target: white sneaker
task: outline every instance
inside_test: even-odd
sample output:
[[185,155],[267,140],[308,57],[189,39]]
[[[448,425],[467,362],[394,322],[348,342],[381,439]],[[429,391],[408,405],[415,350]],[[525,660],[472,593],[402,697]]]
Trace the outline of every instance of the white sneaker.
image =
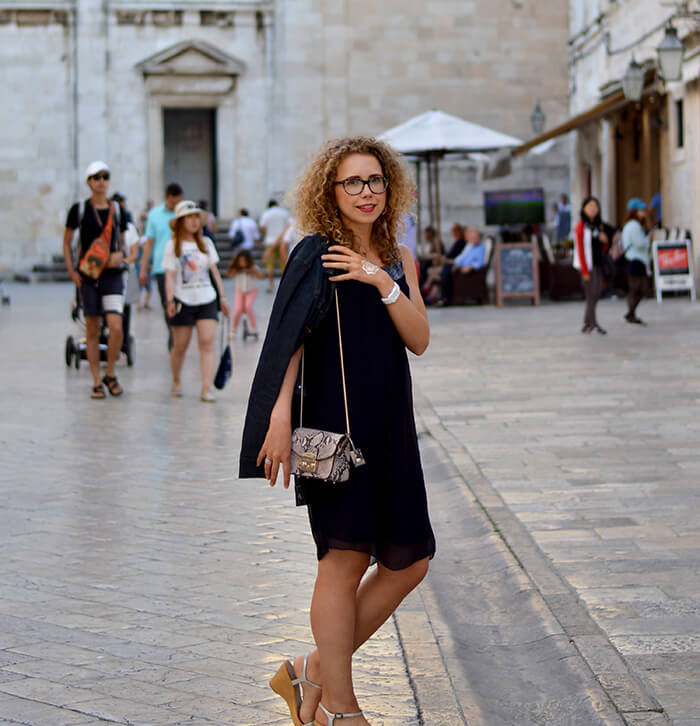
[[181,386],[177,385],[173,385],[171,389],[171,397],[175,398],[179,398],[183,396],[183,394]]
[[200,401],[203,402],[208,403],[212,403],[216,402],[216,398],[209,392],[205,394],[200,396]]

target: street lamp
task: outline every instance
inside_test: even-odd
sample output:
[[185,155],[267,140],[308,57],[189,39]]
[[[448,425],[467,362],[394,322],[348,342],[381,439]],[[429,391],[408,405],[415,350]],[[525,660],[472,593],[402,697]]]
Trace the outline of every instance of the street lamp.
[[679,38],[675,27],[671,23],[665,28],[665,33],[661,43],[657,49],[659,65],[665,81],[676,81],[681,80],[684,49],[684,44]]
[[546,121],[546,117],[540,105],[539,101],[537,101],[536,105],[530,117],[531,124],[534,132],[538,135],[541,134],[544,129]]
[[644,86],[644,73],[642,68],[633,58],[630,63],[623,77],[622,82],[624,95],[628,100],[637,102],[641,99]]

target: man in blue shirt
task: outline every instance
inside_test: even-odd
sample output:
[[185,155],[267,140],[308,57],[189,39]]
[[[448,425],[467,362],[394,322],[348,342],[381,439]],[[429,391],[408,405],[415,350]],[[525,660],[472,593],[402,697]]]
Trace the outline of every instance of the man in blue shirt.
[[452,271],[459,268],[462,273],[467,274],[484,267],[485,263],[485,247],[481,239],[480,231],[474,227],[467,227],[465,233],[466,245],[461,253],[455,258],[453,262],[447,262],[443,267],[440,273],[442,298],[440,304],[444,305],[448,303],[450,299],[452,290]]
[[[142,259],[144,262],[150,260],[151,271],[157,284],[166,324],[168,326],[169,336],[168,347],[172,346],[172,337],[170,333],[169,321],[166,311],[165,272],[162,264],[165,247],[172,236],[172,231],[169,224],[174,215],[175,206],[182,199],[183,191],[177,183],[170,183],[165,191],[165,199],[164,203],[150,210],[147,217],[146,226],[146,240],[144,244]],[[148,263],[142,263],[140,273],[140,284],[145,287],[148,277]]]

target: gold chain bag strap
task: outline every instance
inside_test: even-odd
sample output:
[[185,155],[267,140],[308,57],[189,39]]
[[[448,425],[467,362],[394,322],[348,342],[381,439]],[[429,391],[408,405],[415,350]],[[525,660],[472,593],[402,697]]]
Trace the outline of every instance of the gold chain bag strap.
[[351,440],[340,318],[337,286],[335,294],[342,382],[345,412],[346,430],[344,434],[335,433],[303,426],[304,378],[304,353],[302,353],[300,424],[292,433],[291,448],[291,471],[297,477],[303,477],[335,483],[348,481],[351,466],[359,467],[365,463],[363,456]]

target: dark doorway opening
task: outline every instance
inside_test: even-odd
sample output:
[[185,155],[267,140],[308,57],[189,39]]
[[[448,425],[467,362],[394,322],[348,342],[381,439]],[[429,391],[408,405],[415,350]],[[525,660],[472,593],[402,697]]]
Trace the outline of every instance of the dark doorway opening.
[[181,185],[184,191],[184,197],[195,201],[206,200],[213,214],[218,214],[218,202],[216,152],[216,109],[208,108],[164,108],[164,185],[175,182]]

